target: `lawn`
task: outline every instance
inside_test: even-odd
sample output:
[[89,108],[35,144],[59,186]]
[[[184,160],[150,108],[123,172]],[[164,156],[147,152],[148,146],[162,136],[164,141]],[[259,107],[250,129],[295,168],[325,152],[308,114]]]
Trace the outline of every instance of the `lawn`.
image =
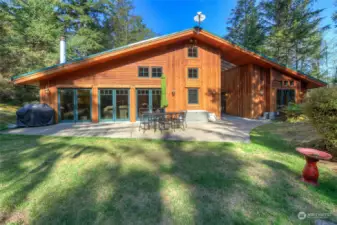
[[280,136],[270,132],[270,124],[254,129],[251,134],[252,143],[219,143],[158,141],[115,139],[0,135],[0,171],[0,210],[3,223],[44,224],[200,224],[312,224],[314,219],[299,220],[297,214],[301,211],[309,213],[330,213],[324,219],[337,222],[337,174],[324,164],[320,165],[320,186],[314,187],[300,182],[299,177],[304,164],[303,158],[296,153],[293,145],[280,139]]
[[15,114],[18,108],[18,106],[6,104],[0,103],[0,130],[6,129],[8,124],[15,123],[16,123],[16,114]]

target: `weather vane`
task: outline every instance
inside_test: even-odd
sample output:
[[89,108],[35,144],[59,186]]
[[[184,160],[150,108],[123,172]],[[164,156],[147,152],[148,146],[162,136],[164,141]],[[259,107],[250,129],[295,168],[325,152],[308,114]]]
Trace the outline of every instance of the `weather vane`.
[[203,22],[205,20],[206,16],[203,14],[201,13],[203,12],[197,12],[197,14],[194,18],[194,21],[198,23],[198,27],[201,28],[200,26],[202,21]]

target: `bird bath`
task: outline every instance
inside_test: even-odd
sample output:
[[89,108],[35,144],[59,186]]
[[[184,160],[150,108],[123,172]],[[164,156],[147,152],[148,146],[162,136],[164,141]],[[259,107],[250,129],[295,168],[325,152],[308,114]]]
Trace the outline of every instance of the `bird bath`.
[[329,160],[333,157],[329,153],[309,148],[296,148],[296,150],[300,153],[305,156],[306,160],[306,164],[303,170],[302,175],[302,179],[303,181],[314,185],[318,185],[318,181],[319,173],[317,166],[317,162],[320,160]]

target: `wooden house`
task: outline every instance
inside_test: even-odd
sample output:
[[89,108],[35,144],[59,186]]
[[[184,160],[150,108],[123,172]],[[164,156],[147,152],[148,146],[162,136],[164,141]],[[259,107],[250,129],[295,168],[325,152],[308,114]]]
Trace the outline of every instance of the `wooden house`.
[[275,112],[281,107],[292,101],[300,103],[307,89],[325,86],[324,82],[279,64],[272,60],[238,46],[222,38],[200,29],[189,29],[183,31],[139,42],[74,60],[24,74],[13,76],[12,81],[17,85],[38,85],[40,89],[40,102],[49,104],[55,111],[56,122],[66,122],[89,121],[95,122],[118,121],[128,121],[135,122],[142,111],[154,111],[160,107],[160,78],[163,73],[167,76],[167,90],[168,106],[166,111],[194,110],[203,110],[214,113],[219,117],[223,113],[249,118],[258,118],[265,112]]

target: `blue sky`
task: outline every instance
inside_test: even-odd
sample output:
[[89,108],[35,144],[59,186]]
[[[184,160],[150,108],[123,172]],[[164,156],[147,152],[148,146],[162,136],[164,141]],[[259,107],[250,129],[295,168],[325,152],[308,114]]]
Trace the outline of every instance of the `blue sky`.
[[[226,34],[227,21],[230,16],[231,10],[236,4],[236,0],[134,0],[135,8],[135,14],[143,16],[144,21],[152,30],[160,35],[172,33],[193,27],[195,23],[192,18],[196,15],[196,12],[201,11],[206,15],[206,20],[203,22],[202,27],[207,30],[218,35],[222,36]],[[317,0],[314,7],[317,8],[323,8],[325,9],[322,15],[325,18],[323,22],[325,24],[331,24],[331,15],[334,10],[334,0]],[[331,31],[326,36],[332,36]]]

